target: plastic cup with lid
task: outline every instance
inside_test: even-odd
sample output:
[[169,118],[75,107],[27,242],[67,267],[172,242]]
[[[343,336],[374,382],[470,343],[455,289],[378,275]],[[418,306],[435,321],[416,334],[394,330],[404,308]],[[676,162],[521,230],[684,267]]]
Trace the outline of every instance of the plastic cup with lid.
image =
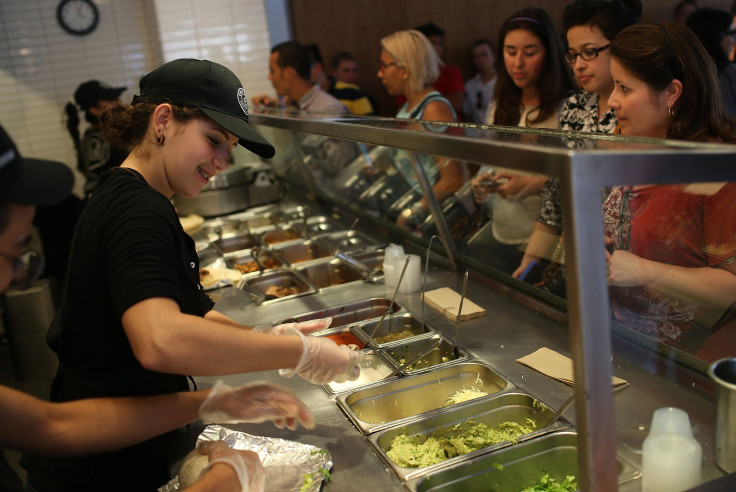
[[702,463],[702,447],[694,438],[688,415],[684,410],[671,407],[659,408],[654,412],[649,435],[644,441],[642,449],[642,488],[644,492],[666,491],[670,492],[683,491],[691,488],[701,483]]
[[387,288],[391,289],[395,288],[398,277],[400,275],[401,271],[396,272],[396,264],[400,270],[402,267],[406,257],[402,245],[390,244],[385,248],[383,266],[384,278]]

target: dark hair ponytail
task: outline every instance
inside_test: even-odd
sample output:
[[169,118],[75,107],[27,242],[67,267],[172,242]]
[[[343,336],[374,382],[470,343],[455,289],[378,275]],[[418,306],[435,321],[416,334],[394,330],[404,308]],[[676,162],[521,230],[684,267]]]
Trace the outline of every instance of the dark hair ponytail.
[[72,139],[77,155],[77,169],[83,172],[83,169],[81,155],[81,141],[79,129],[79,125],[80,121],[77,107],[73,102],[69,102],[65,105],[64,110],[65,119],[67,129]]

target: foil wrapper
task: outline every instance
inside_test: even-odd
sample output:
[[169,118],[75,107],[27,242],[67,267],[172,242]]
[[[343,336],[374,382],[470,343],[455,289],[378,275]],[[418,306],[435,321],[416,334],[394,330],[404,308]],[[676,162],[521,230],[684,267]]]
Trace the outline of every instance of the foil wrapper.
[[[325,477],[321,470],[329,471],[333,465],[329,451],[312,445],[278,438],[251,435],[246,433],[237,431],[218,425],[208,425],[200,435],[197,442],[222,440],[234,449],[248,450],[258,453],[265,470],[265,476],[266,492],[298,492],[302,491],[315,492],[319,490]],[[174,492],[179,490],[178,476],[159,489],[158,492]],[[301,489],[309,476],[313,485],[307,488]]]

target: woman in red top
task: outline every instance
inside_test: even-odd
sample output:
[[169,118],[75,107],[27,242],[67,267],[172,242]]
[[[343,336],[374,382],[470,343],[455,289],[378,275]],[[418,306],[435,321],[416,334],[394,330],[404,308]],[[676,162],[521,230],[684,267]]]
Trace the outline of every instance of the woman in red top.
[[[607,255],[612,318],[622,324],[664,343],[695,353],[713,341],[706,342],[714,329],[724,326],[736,296],[736,221],[736,183],[697,183],[693,184],[615,186],[604,204],[605,231],[613,252]],[[721,104],[715,68],[693,33],[683,26],[673,23],[630,26],[617,36],[611,46],[611,71],[616,84],[608,104],[614,109],[623,135],[711,142],[736,143],[736,123],[727,116]],[[734,342],[721,349],[733,352]],[[712,360],[712,354],[697,354]]]

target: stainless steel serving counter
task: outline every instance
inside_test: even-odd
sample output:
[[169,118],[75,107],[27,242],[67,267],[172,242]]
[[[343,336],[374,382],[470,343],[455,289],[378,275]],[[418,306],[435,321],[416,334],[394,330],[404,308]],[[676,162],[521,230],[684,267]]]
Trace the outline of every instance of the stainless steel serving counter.
[[[512,301],[484,278],[470,278],[466,297],[487,310],[487,316],[462,322],[456,343],[474,357],[485,362],[523,391],[553,407],[559,407],[573,392],[572,388],[515,361],[543,346],[569,356],[569,334],[565,325],[528,307]],[[696,438],[703,448],[703,482],[724,476],[714,463],[713,434],[713,404],[709,395],[711,387],[705,378],[682,373],[654,375],[640,366],[660,364],[654,353],[639,354],[633,350],[629,352],[632,362],[617,357],[612,360],[613,375],[628,380],[630,386],[614,393],[618,455],[641,470],[641,450],[654,410],[665,405],[683,408],[689,415]],[[369,446],[366,439],[341,410],[323,387],[310,384],[298,376],[291,379],[280,378],[276,370],[218,378],[196,378],[203,388],[222,378],[231,386],[261,379],[274,381],[295,391],[315,414],[317,426],[314,430],[281,431],[271,424],[230,426],[234,429],[257,435],[272,436],[299,441],[328,449],[333,459],[332,479],[324,489],[339,491],[355,490],[358,485],[363,490],[402,490],[402,484]],[[253,304],[248,294],[236,288],[221,289],[213,292],[219,311],[244,324],[269,326],[275,321],[324,308],[375,297],[391,298],[391,294],[383,283],[375,284],[359,283],[344,286],[325,292],[259,306]],[[431,264],[426,289],[450,287],[460,292],[461,277]],[[425,322],[451,339],[455,324],[432,308],[425,306]],[[422,309],[419,293],[397,295],[397,303],[415,315],[420,317]],[[641,478],[620,485],[619,490],[641,491]],[[563,415],[574,424],[574,406]],[[609,330],[601,330],[606,337]]]

